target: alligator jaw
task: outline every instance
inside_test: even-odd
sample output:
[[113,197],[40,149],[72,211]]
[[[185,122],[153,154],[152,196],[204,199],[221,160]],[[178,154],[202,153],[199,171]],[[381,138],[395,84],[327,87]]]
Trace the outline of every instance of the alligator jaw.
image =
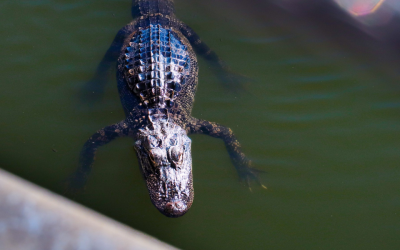
[[154,205],[160,212],[168,217],[179,217],[183,215],[188,211],[192,204],[193,200],[193,192],[192,179],[190,174],[190,181],[189,179],[185,189],[182,189],[179,184],[186,182],[188,180],[181,181],[181,183],[171,183],[166,184],[162,181],[160,181],[160,177],[154,175],[150,175],[146,180],[147,185],[149,193],[151,200]]
[[148,127],[139,130],[135,144],[135,148],[144,178],[146,182],[151,201],[160,212],[169,217],[178,217],[184,215],[191,206],[193,199],[192,164],[191,155],[191,140],[186,136],[186,131],[176,124],[167,122],[157,122]]

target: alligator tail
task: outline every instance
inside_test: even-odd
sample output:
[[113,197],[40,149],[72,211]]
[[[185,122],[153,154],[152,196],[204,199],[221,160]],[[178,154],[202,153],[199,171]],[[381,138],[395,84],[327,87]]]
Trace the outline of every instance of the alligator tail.
[[173,15],[174,13],[174,5],[173,0],[133,0],[132,3],[132,13],[133,17],[144,16],[151,14]]

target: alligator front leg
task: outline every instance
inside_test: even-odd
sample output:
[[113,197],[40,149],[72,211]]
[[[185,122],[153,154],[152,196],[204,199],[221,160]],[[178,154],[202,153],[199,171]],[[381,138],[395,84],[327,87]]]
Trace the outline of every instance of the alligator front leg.
[[242,151],[241,145],[234,135],[232,130],[230,128],[222,126],[216,123],[208,121],[193,118],[192,122],[189,125],[189,133],[196,134],[204,134],[209,135],[216,138],[222,139],[224,142],[233,164],[234,165],[241,180],[245,181],[246,184],[251,191],[250,183],[251,179],[257,182],[262,187],[266,189],[266,187],[259,181],[258,176],[259,173],[264,172],[251,167],[251,161],[247,159],[245,155]]
[[91,171],[97,149],[102,146],[119,137],[127,136],[131,134],[128,123],[129,122],[123,121],[122,122],[112,125],[106,127],[98,131],[89,138],[84,145],[81,151],[80,155],[79,166],[71,176],[67,179],[66,186],[66,192],[72,194],[77,193],[82,191],[87,181],[89,175]]

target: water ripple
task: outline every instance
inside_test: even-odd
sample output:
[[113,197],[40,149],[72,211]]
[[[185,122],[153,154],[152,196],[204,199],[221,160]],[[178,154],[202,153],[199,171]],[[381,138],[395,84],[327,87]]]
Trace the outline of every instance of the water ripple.
[[292,78],[294,81],[299,82],[322,82],[338,80],[343,78],[344,76],[341,74],[326,74],[322,75],[306,76],[299,77],[296,77]]
[[284,36],[282,37],[274,37],[256,38],[242,38],[238,39],[239,41],[248,43],[259,44],[272,43],[282,41],[287,39],[291,37],[287,36]]

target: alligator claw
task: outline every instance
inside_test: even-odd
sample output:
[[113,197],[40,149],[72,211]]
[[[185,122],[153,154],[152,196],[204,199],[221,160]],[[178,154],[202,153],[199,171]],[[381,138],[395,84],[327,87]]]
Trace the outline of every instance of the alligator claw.
[[261,170],[251,167],[251,161],[249,161],[248,164],[248,166],[242,168],[239,174],[242,181],[245,181],[245,184],[249,189],[252,193],[250,182],[253,181],[257,182],[259,186],[260,186],[264,189],[267,189],[267,187],[261,183],[261,182],[258,175],[261,173],[265,173],[265,171]]

